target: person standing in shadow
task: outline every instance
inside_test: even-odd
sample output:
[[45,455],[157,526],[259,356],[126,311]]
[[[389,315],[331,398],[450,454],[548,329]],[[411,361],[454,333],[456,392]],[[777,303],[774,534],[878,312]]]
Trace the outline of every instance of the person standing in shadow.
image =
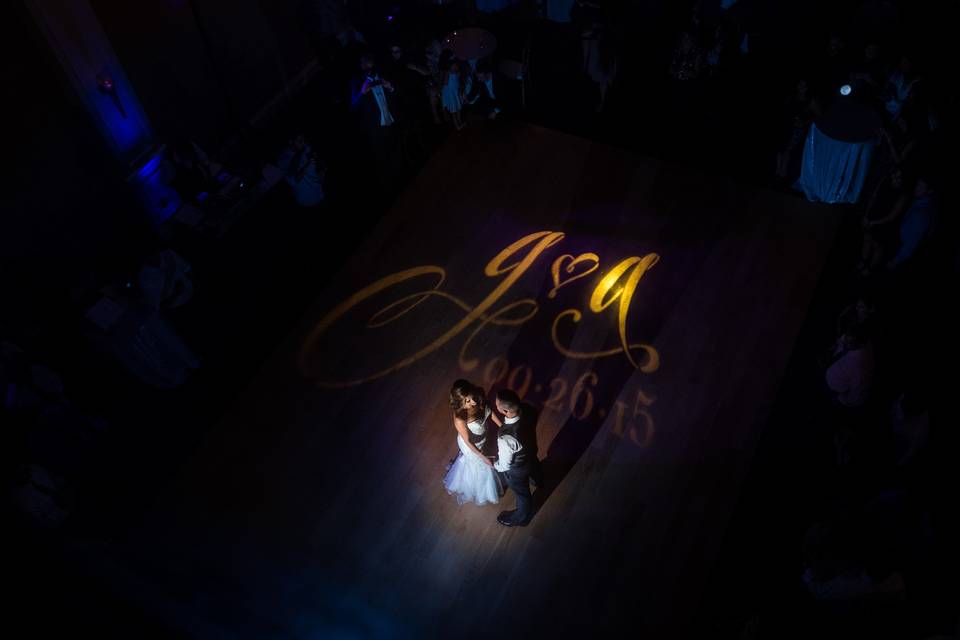
[[380,178],[382,186],[389,190],[392,186],[396,170],[397,132],[399,125],[395,125],[400,113],[394,86],[388,79],[379,74],[372,54],[366,53],[360,57],[360,75],[355,78],[351,86],[351,107],[358,115],[361,127],[365,131],[373,153],[376,171]]

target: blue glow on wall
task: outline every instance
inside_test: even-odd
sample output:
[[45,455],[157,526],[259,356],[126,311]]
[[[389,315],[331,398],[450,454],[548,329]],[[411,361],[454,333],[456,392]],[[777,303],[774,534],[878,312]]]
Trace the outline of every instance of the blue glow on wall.
[[182,202],[176,191],[170,186],[169,182],[172,175],[172,169],[164,159],[165,147],[160,147],[144,157],[135,170],[127,180],[132,184],[154,223],[159,224],[165,221],[178,210]]
[[135,94],[126,79],[122,71],[110,69],[100,74],[95,85],[90,88],[91,94],[88,103],[96,107],[101,125],[105,129],[104,133],[121,159],[129,162],[149,148],[153,139],[149,124]]

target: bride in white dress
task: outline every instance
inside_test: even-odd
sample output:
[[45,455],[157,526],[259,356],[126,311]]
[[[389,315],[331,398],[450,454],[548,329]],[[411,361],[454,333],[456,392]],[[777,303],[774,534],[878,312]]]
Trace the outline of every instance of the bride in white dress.
[[475,386],[465,380],[456,380],[451,391],[450,400],[454,413],[454,425],[457,431],[457,441],[460,451],[443,480],[446,490],[457,498],[459,504],[473,502],[479,505],[490,503],[497,504],[500,494],[500,481],[491,461],[482,452],[487,433],[488,419],[500,426],[500,420],[485,403],[483,389]]

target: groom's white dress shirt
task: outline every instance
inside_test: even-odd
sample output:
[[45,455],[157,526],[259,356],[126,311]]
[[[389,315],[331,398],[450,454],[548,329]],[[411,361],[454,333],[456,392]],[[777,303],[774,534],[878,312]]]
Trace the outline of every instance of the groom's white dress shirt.
[[[498,436],[498,459],[495,463],[495,469],[501,472],[505,472],[510,469],[514,457],[522,448],[520,442],[514,437],[508,434]],[[519,415],[512,418],[504,418],[504,424],[513,424],[520,420]]]

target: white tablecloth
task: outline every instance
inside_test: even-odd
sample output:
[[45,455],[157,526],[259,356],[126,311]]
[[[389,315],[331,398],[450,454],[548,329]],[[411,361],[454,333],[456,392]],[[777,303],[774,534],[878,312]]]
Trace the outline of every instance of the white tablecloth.
[[832,203],[856,203],[858,199],[868,172],[876,143],[873,139],[863,142],[845,142],[832,139],[820,131],[814,123],[810,125],[803,152],[801,175],[794,187],[803,191],[810,201]]

